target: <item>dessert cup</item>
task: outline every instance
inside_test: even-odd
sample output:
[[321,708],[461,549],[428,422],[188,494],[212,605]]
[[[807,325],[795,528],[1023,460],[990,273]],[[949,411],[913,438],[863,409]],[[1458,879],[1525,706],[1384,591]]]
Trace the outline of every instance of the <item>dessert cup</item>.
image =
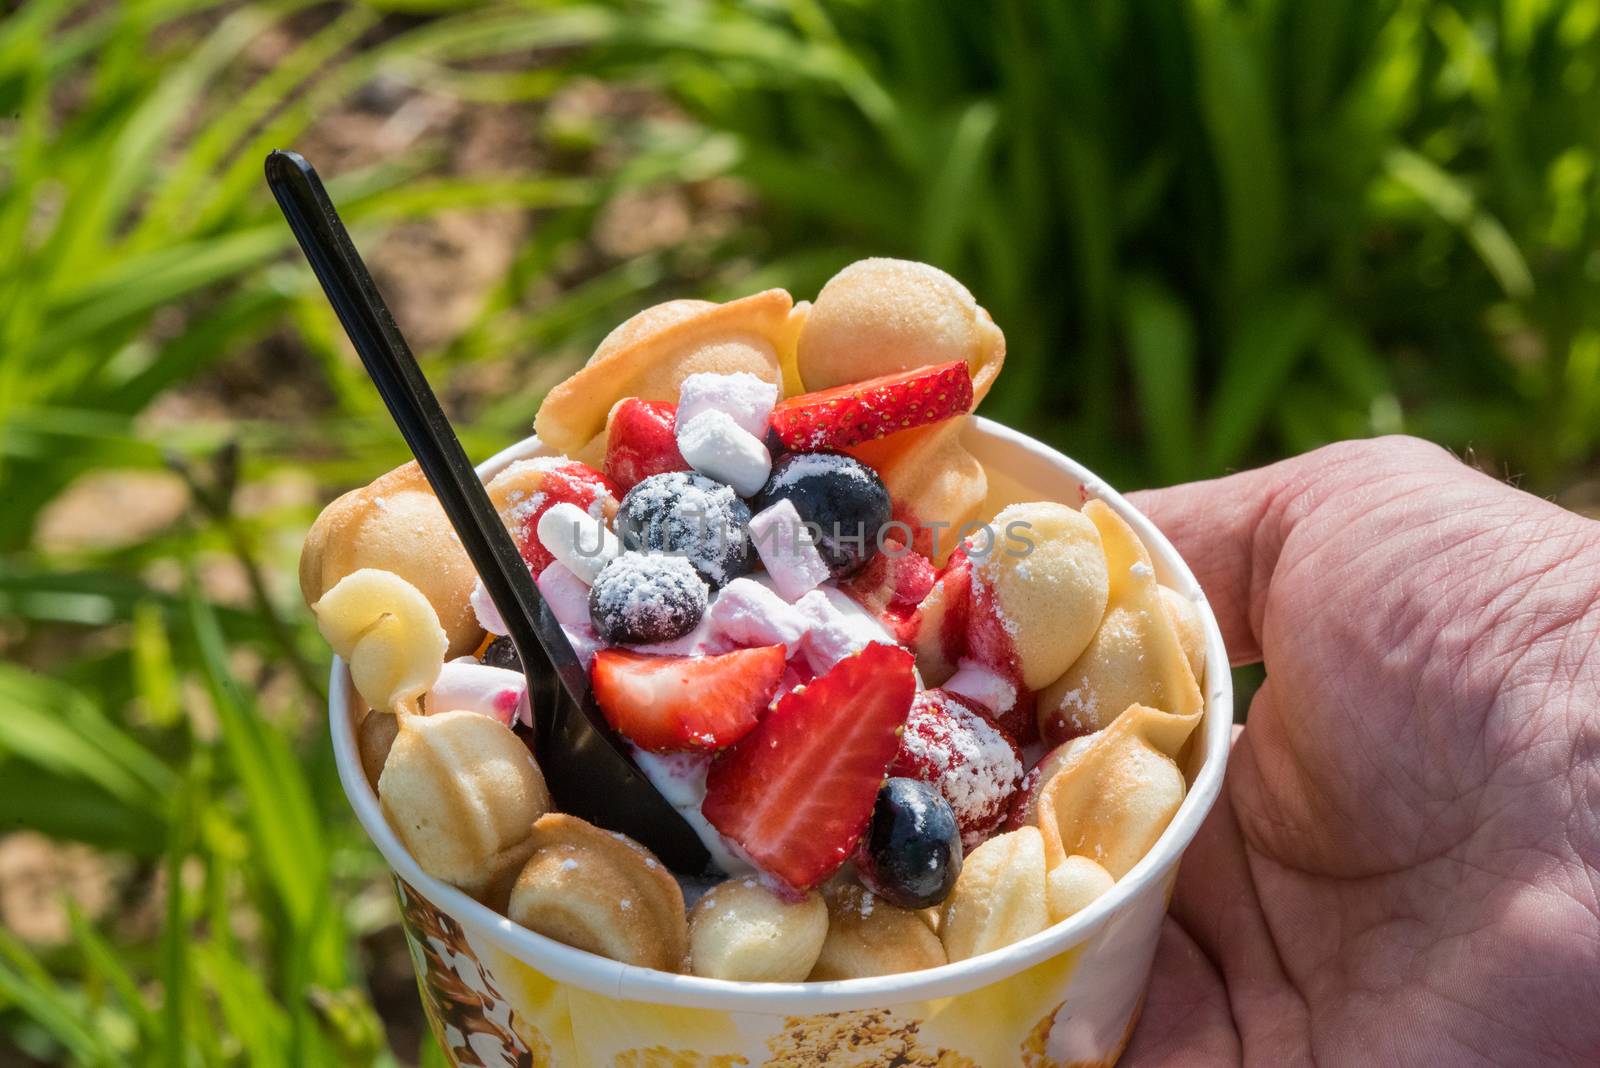
[[[938,968],[874,978],[797,984],[739,983],[655,971],[591,955],[526,930],[454,888],[424,874],[388,825],[362,767],[353,716],[361,709],[345,665],[335,658],[330,689],[331,734],[341,781],[358,819],[393,871],[425,1012],[451,1063],[463,1066],[615,1066],[619,1068],[917,1064],[994,1068],[1113,1064],[1138,1018],[1160,928],[1182,855],[1220,791],[1231,736],[1232,690],[1222,636],[1194,578],[1169,542],[1123,498],[1081,465],[1020,433],[986,419],[972,418],[964,431],[964,444],[989,471],[986,515],[1019,500],[1055,500],[1076,507],[1089,498],[1102,499],[1131,525],[1150,552],[1159,580],[1197,603],[1205,635],[1204,718],[1179,760],[1190,788],[1156,845],[1109,891],[1063,922],[1002,949]],[[532,436],[479,466],[486,479],[514,460],[548,453]]]

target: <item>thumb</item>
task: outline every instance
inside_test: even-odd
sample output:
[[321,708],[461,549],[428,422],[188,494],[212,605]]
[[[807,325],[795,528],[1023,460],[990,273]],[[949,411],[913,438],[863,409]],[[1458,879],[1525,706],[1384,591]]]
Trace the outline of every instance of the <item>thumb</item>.
[[1161,529],[1192,569],[1216,614],[1233,664],[1253,663],[1261,659],[1261,628],[1271,582],[1286,540],[1309,515],[1329,504],[1359,509],[1378,475],[1388,472],[1422,476],[1421,486],[1430,477],[1458,476],[1469,470],[1446,451],[1420,439],[1400,436],[1335,444],[1272,465],[1213,480],[1130,494],[1131,501]]

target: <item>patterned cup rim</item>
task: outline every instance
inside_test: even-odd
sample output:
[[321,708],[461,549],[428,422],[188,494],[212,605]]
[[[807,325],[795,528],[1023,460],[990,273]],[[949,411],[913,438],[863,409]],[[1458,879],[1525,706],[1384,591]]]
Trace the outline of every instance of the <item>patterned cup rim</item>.
[[[1077,914],[1026,939],[970,959],[926,970],[879,977],[809,983],[744,983],[668,973],[617,962],[556,942],[510,921],[459,890],[424,873],[386,822],[361,765],[350,708],[354,691],[344,662],[334,657],[330,681],[329,716],[336,763],[343,789],[364,830],[395,873],[470,931],[552,979],[615,999],[727,1011],[820,1013],[851,1011],[964,994],[1004,979],[1083,944],[1140,895],[1158,893],[1219,795],[1232,737],[1232,689],[1228,657],[1216,618],[1186,563],[1153,523],[1086,467],[1026,435],[985,418],[974,416],[963,440],[972,453],[1003,478],[1027,486],[1059,485],[1104,501],[1132,526],[1151,554],[1160,580],[1196,602],[1204,629],[1207,666],[1201,736],[1203,762],[1176,815],[1148,853],[1105,894]],[[477,466],[485,480],[514,461],[545,454],[537,437],[530,436]]]

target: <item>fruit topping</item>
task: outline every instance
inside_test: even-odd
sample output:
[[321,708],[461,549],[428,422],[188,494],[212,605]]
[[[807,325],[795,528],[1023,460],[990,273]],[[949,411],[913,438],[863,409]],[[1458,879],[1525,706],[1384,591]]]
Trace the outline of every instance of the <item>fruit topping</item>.
[[897,640],[903,643],[909,643],[919,629],[915,611],[933,588],[937,574],[931,562],[924,556],[908,547],[902,540],[885,538],[883,550],[870,559],[863,569],[840,584],[840,588],[857,603],[877,617]]
[[973,388],[965,361],[958,361],[892,374],[793,397],[778,404],[771,413],[771,426],[781,441],[791,449],[841,448],[913,427],[934,423],[968,411],[973,406]]
[[953,887],[961,868],[963,849],[960,830],[953,809],[935,787],[912,778],[894,777],[887,780],[878,793],[871,820],[856,858],[856,868],[863,884],[876,895],[899,907],[915,909],[941,904]]
[[626,549],[680,554],[684,557],[714,590],[750,570],[754,561],[746,532],[751,518],[750,508],[727,486],[690,471],[653,475],[636,484],[624,497],[616,518],[616,531]]
[[774,587],[783,598],[792,602],[829,579],[831,571],[816,545],[811,530],[805,526],[791,501],[783,499],[753,516],[750,524],[751,540]]
[[642,645],[670,641],[693,631],[704,615],[708,604],[707,586],[684,557],[626,552],[605,566],[588,592],[589,614],[598,635],[610,645]]
[[818,535],[817,546],[835,580],[858,572],[879,550],[878,538],[891,518],[891,497],[879,476],[869,467],[852,458],[837,453],[792,453],[774,464],[772,474],[753,504],[761,512],[785,500],[791,502],[803,522],[813,525]]
[[539,465],[537,483],[539,487],[531,492],[517,490],[512,492],[507,519],[531,572],[537,576],[555,558],[537,536],[538,522],[545,512],[558,503],[571,503],[591,515],[599,515],[612,493],[611,487],[600,473],[584,464],[572,461],[554,463],[545,460],[523,461],[523,463]]
[[839,662],[829,672],[783,695],[752,733],[711,763],[702,814],[717,830],[740,846],[760,869],[801,893],[821,883],[849,858],[868,822],[884,775],[896,752],[916,686],[910,653],[896,646],[876,643]]
[[595,697],[608,722],[637,746],[655,752],[691,751],[712,752],[739,741],[755,727],[768,705],[786,668],[783,646],[770,646],[710,656],[680,657],[651,656],[618,649],[604,649],[596,654],[591,670]]
[[687,462],[700,474],[729,485],[742,497],[749,497],[760,491],[771,470],[771,456],[762,440],[740,427],[733,417],[722,411],[710,409],[685,422],[681,418],[676,431],[679,450]]
[[687,470],[689,465],[680,454],[675,436],[676,406],[668,402],[627,398],[618,403],[611,416],[603,465],[605,475],[624,493],[649,475]]
[[1008,802],[1024,776],[1023,764],[1014,742],[962,697],[937,689],[920,691],[909,715],[899,751],[892,765],[890,774],[918,779],[936,787],[952,807],[961,828],[964,847],[970,851],[995,830],[1006,816]]

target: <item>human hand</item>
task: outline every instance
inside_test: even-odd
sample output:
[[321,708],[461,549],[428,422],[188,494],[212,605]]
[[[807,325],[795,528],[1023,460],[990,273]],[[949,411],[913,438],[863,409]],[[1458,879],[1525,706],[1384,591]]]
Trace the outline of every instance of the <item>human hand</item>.
[[1419,440],[1393,438],[1338,445],[1254,472],[1140,495],[1136,501],[1188,559],[1215,610],[1235,664],[1263,660],[1268,674],[1234,747],[1222,795],[1183,861],[1141,1021],[1122,1063],[1139,1067],[1202,1064],[1600,1064],[1600,525],[1495,481]]

